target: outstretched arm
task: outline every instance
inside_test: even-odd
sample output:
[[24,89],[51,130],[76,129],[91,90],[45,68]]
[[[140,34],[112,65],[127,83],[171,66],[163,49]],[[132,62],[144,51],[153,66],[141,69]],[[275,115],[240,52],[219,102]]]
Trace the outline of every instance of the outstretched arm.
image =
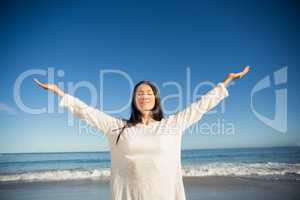
[[63,97],[65,94],[58,86],[54,84],[50,84],[46,83],[46,84],[40,82],[39,80],[35,79],[34,78],[34,82],[40,87],[46,90],[53,92],[57,95],[61,97]]
[[250,71],[250,66],[246,66],[243,71],[238,73],[231,73],[221,82],[220,82],[212,89],[207,93],[187,107],[183,110],[178,112],[173,115],[170,116],[170,118],[171,122],[175,122],[182,130],[184,130],[201,119],[204,114],[219,104],[225,97],[229,96],[228,92],[227,87],[232,80],[243,77],[245,75]]
[[243,69],[244,70],[238,73],[229,73],[228,75],[222,83],[223,83],[225,87],[227,87],[231,81],[235,79],[239,79],[246,75],[250,70],[250,66],[247,66]]
[[109,133],[111,129],[117,126],[118,128],[123,122],[123,120],[118,118],[113,117],[99,110],[89,106],[77,98],[65,93],[61,90],[60,90],[58,86],[54,84],[46,84],[42,83],[36,79],[34,79],[35,83],[40,87],[46,90],[53,92],[62,98],[60,101],[60,106],[66,107],[70,112],[84,121],[91,126],[99,130],[103,133],[105,134]]

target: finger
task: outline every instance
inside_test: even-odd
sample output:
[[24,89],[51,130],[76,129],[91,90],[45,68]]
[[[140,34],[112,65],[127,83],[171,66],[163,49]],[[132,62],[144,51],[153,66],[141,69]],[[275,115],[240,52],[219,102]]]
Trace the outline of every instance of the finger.
[[245,72],[244,74],[247,74],[250,70],[250,66]]
[[241,78],[246,75],[249,71],[250,67],[248,65],[246,69],[245,67],[245,71],[244,69],[239,78]]
[[250,66],[246,66],[244,70],[246,72],[250,71]]
[[246,66],[242,72],[240,73],[243,75],[244,75],[249,72],[250,68],[249,66]]
[[45,88],[45,85],[38,80],[36,79],[34,79],[35,83],[41,87]]
[[43,85],[39,80],[35,79],[34,80],[34,81],[37,85],[42,86]]

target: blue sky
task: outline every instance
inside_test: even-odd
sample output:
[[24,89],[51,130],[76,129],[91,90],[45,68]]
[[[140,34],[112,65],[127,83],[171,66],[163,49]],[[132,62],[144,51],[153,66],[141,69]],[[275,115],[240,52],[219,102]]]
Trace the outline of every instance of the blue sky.
[[[299,5],[294,1],[161,1],[154,2],[108,1],[7,1],[1,6],[0,57],[1,74],[0,85],[0,152],[42,152],[65,151],[100,151],[107,150],[107,142],[101,134],[80,135],[77,126],[67,126],[67,113],[57,113],[57,100],[54,113],[34,114],[27,113],[21,110],[14,99],[14,85],[18,77],[24,72],[34,69],[46,70],[50,67],[56,72],[54,82],[75,83],[88,80],[97,90],[98,98],[100,93],[100,71],[109,69],[125,71],[132,79],[134,83],[146,79],[155,82],[159,87],[162,98],[175,93],[177,88],[162,85],[170,81],[175,81],[183,87],[183,105],[180,110],[191,103],[187,98],[187,69],[190,70],[192,90],[199,82],[208,81],[215,83],[223,80],[228,73],[240,71],[245,65],[250,65],[253,69],[245,79],[238,80],[228,88],[230,96],[225,101],[227,110],[223,113],[209,114],[203,117],[199,123],[214,123],[219,119],[234,125],[235,135],[222,135],[184,134],[182,149],[199,148],[218,148],[272,146],[289,146],[300,145],[299,105],[300,95],[299,77],[300,27]],[[286,87],[288,92],[287,111],[287,131],[283,133],[268,126],[256,117],[250,105],[251,91],[260,80],[269,75],[273,81],[272,73],[287,66],[288,82],[280,86],[273,85],[253,97],[256,111],[270,118],[274,118],[275,90]],[[130,97],[129,83],[120,76],[111,74],[105,77],[103,94],[104,102],[97,101],[97,107],[103,106],[104,111],[118,108],[126,103]],[[38,78],[42,81],[47,81],[47,76],[34,75],[26,78],[21,86],[20,94],[23,102],[32,108],[47,107],[47,93],[34,86],[31,78]],[[165,110],[176,111],[179,102],[171,98],[163,105]],[[81,87],[75,95],[86,102],[90,101],[89,91]],[[129,109],[113,115],[125,117],[129,117]],[[202,88],[197,94],[204,94],[210,88]],[[57,75],[59,69],[65,73],[61,78]],[[220,105],[215,110],[221,110]]]

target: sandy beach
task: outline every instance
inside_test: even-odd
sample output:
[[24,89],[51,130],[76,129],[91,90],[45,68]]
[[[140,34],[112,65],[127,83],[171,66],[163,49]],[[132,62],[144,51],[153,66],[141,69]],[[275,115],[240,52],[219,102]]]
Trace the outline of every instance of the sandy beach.
[[[278,180],[274,179],[270,180],[258,178],[223,177],[220,176],[216,177],[184,177],[184,181],[186,196],[188,200],[224,200],[241,199],[245,200],[249,199],[261,200],[265,199],[286,200],[299,199],[300,195],[300,180]],[[30,182],[18,183],[10,182],[0,183],[0,200],[41,200],[80,200],[84,199],[89,200],[110,199],[109,181],[99,180],[77,180],[69,181]]]
[[271,200],[284,200],[299,199],[300,195],[300,181],[292,180],[269,180],[258,178],[251,178],[229,177],[185,177],[184,181],[186,192],[186,196],[188,200],[230,200],[234,199],[253,200],[263,200],[267,199]]

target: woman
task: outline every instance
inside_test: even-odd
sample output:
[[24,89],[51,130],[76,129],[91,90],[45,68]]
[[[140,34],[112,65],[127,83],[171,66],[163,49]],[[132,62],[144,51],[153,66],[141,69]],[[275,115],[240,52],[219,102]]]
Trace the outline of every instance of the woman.
[[181,140],[183,131],[199,120],[208,111],[217,105],[223,99],[228,96],[227,87],[230,81],[242,77],[251,69],[248,65],[241,73],[230,73],[223,82],[219,82],[215,87],[206,94],[183,110],[165,118],[163,117],[163,113],[157,88],[150,81],[141,81],[135,86],[132,98],[132,112],[129,120],[113,117],[87,105],[78,99],[68,94],[66,94],[55,85],[51,84],[44,84],[36,80],[35,81],[39,86],[53,92],[62,98],[59,105],[66,107],[69,111],[100,131],[108,138],[111,155],[111,178],[112,200],[184,200],[185,196],[181,168]]

